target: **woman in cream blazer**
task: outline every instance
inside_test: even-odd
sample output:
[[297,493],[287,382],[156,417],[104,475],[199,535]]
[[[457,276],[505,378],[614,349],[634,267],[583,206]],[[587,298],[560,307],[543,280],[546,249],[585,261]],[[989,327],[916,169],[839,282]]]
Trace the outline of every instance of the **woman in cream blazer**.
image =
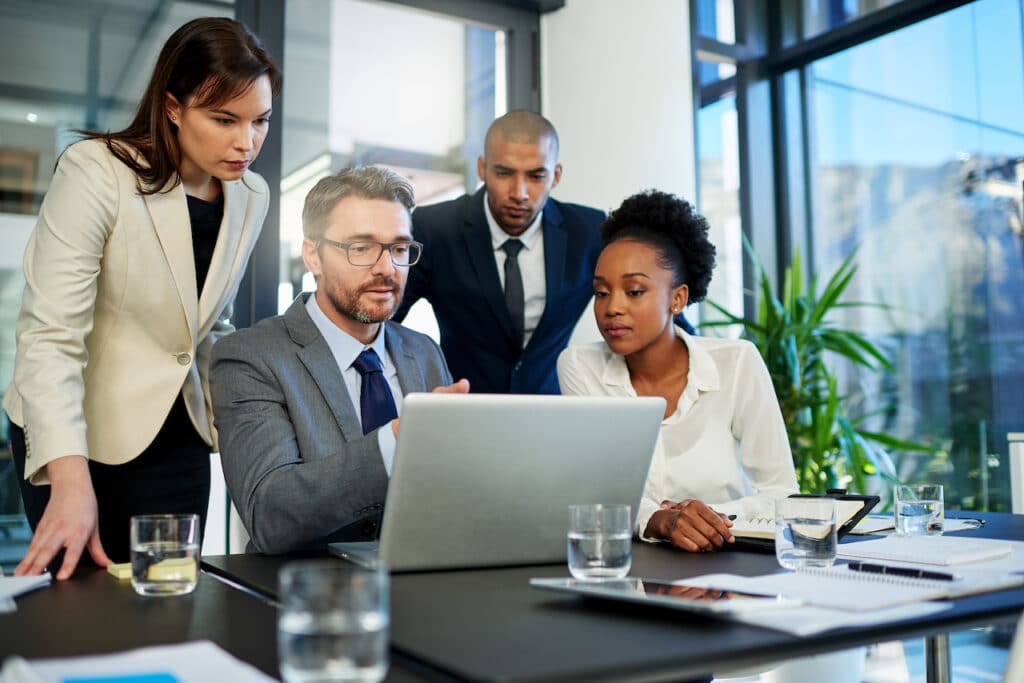
[[205,516],[209,493],[209,453],[216,445],[207,380],[210,351],[216,339],[233,329],[228,320],[240,280],[268,209],[268,184],[248,168],[266,136],[272,97],[280,90],[280,73],[255,36],[233,20],[206,18],[184,24],[165,44],[134,122],[121,133],[93,134],[69,147],[60,159],[24,257],[25,289],[18,324],[14,379],[3,400],[12,424],[11,438],[27,514],[34,531],[32,544],[15,573],[38,573],[64,550],[58,578],[68,578],[86,545],[97,564],[128,560],[129,520],[132,514],[190,512]]

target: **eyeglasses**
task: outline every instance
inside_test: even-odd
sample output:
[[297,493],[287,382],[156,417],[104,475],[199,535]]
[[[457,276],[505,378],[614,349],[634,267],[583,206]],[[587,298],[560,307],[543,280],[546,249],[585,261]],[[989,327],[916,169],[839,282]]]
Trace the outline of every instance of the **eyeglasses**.
[[392,264],[397,267],[408,267],[416,264],[422,255],[423,247],[421,243],[413,241],[390,243],[382,243],[371,241],[362,241],[347,243],[339,242],[325,238],[320,238],[316,244],[325,243],[346,252],[349,263],[357,267],[370,267],[376,264],[386,249],[388,251]]

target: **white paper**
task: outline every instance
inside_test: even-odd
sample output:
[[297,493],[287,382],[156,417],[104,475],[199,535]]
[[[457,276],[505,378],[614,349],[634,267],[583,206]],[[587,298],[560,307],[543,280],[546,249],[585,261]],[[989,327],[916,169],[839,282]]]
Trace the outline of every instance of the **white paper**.
[[1011,555],[1012,547],[1009,542],[995,539],[949,537],[941,536],[898,536],[892,535],[884,538],[866,540],[855,543],[842,544],[838,549],[838,556],[845,559],[870,560],[917,563],[942,566],[956,566],[1000,559]]
[[[894,519],[892,514],[875,514],[865,516],[849,533],[855,535],[862,535],[875,534],[887,531],[894,531]],[[943,533],[952,533],[979,528],[980,524],[979,520],[968,518],[948,518],[944,518]]]
[[924,602],[875,610],[858,612],[809,606],[794,607],[775,610],[767,610],[734,614],[730,617],[747,624],[784,632],[799,636],[805,636],[845,627],[856,626],[864,626],[926,616],[952,608],[952,603],[934,602]]
[[50,582],[51,578],[48,572],[40,575],[26,576],[0,576],[0,602],[13,598],[30,591],[47,586]]
[[274,679],[248,664],[237,659],[210,641],[196,641],[171,645],[147,647],[111,655],[30,660],[29,665],[41,683],[57,683],[71,675],[80,678],[92,676],[135,675],[159,673],[170,673],[182,683],[207,683],[211,681],[222,681],[234,683],[275,683]]

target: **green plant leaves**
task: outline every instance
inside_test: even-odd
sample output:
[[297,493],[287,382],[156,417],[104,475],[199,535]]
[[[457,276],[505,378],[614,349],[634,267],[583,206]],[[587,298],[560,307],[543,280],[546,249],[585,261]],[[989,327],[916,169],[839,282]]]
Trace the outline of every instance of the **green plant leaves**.
[[854,250],[828,278],[818,295],[818,279],[812,278],[806,289],[800,250],[796,250],[783,278],[781,296],[776,296],[770,279],[745,236],[744,247],[758,278],[757,318],[753,320],[729,311],[711,300],[706,302],[725,319],[702,324],[702,329],[743,324],[746,336],[758,347],[770,373],[788,434],[800,490],[809,493],[821,493],[830,488],[839,487],[864,492],[872,476],[895,481],[895,468],[887,450],[936,451],[933,447],[862,429],[858,425],[862,418],[850,418],[835,377],[825,360],[830,352],[848,360],[863,372],[892,372],[894,367],[887,354],[862,333],[841,327],[829,317],[837,310],[862,307],[891,308],[885,304],[841,301],[857,270]]

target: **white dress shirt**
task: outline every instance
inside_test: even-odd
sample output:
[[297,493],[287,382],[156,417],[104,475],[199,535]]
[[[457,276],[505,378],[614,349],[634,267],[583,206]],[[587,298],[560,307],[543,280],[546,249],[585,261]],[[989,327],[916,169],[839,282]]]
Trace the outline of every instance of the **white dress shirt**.
[[523,248],[518,255],[518,261],[523,280],[524,300],[524,329],[523,348],[527,345],[542,316],[546,302],[546,276],[542,227],[543,221],[543,210],[539,213],[524,233],[517,238],[513,238],[500,227],[491,212],[485,192],[484,203],[485,214],[490,229],[500,283],[504,291],[505,275],[504,268],[507,255],[501,247],[509,239],[519,239],[523,244]]
[[[358,356],[367,348],[373,349],[380,359],[384,376],[391,390],[397,414],[401,414],[402,392],[397,373],[397,369],[387,350],[385,341],[386,333],[379,333],[370,345],[365,345],[335,325],[320,308],[314,294],[309,296],[306,302],[306,308],[313,322],[324,337],[338,365],[350,396],[357,419],[361,423],[361,375],[352,365]],[[378,441],[386,473],[390,477],[395,453],[396,439],[389,423],[377,430]],[[382,323],[381,330],[386,329]]]
[[[690,351],[687,383],[674,413],[663,420],[640,506],[636,529],[642,539],[648,522],[663,500],[699,499],[723,514],[749,514],[763,511],[772,500],[798,491],[786,430],[768,371],[756,347],[747,341],[691,336],[676,326],[675,331]],[[567,347],[558,358],[558,375],[563,394],[588,395],[636,396],[624,358],[613,353],[603,341],[596,344]]]

